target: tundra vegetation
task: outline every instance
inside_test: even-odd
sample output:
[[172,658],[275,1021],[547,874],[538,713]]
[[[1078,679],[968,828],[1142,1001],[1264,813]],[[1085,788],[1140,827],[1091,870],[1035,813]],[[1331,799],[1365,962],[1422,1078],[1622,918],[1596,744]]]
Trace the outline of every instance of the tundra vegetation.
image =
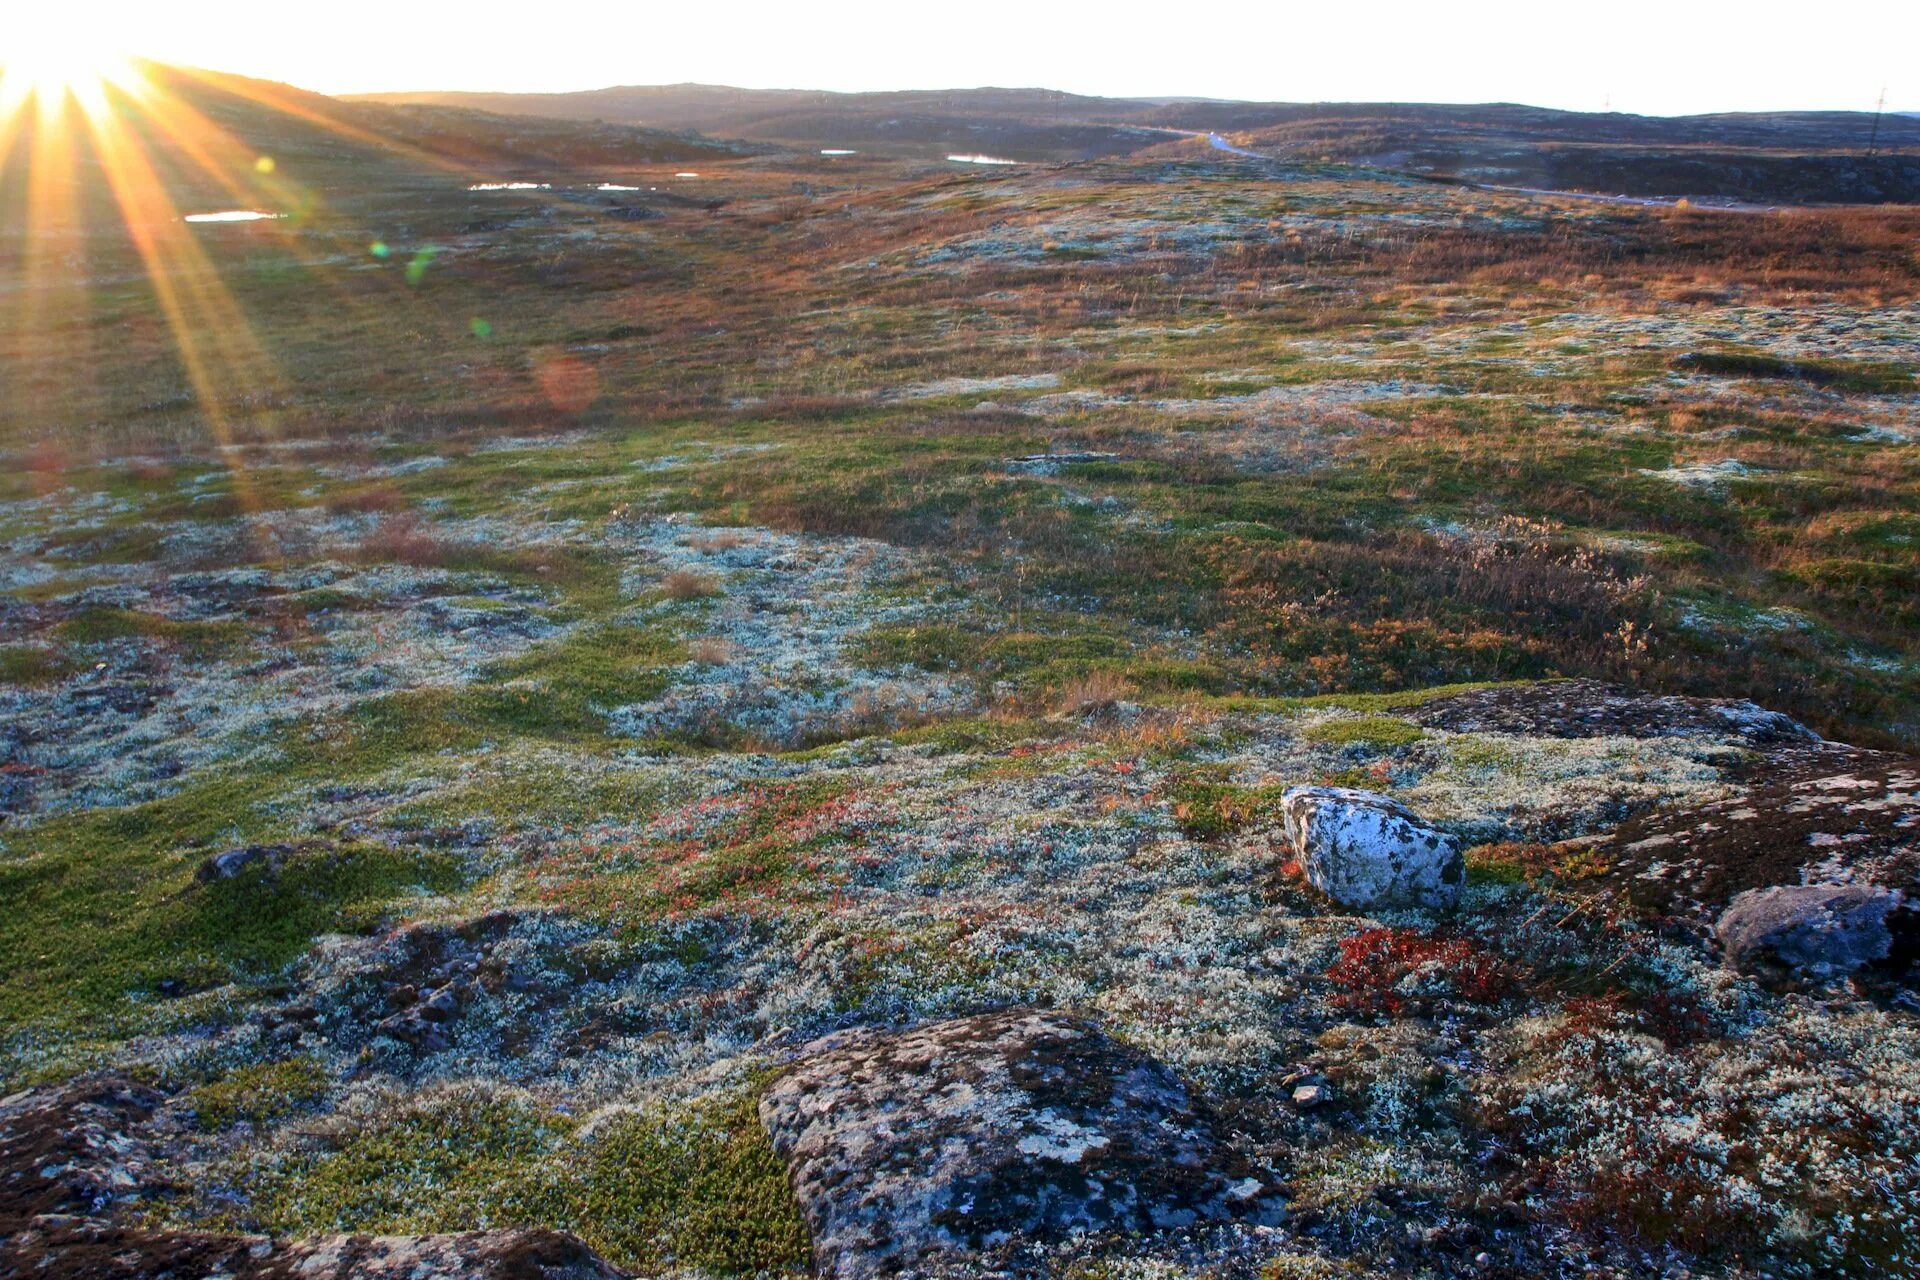
[[[1465,188],[1344,164],[1262,160],[1169,139],[1119,158],[987,168],[701,144],[634,162],[627,132],[590,145],[549,120],[498,169],[346,165],[314,146],[276,165],[296,217],[165,231],[162,275],[108,207],[0,244],[0,1089],[12,1107],[103,1076],[152,1092],[101,1212],[126,1229],[310,1236],[558,1227],[643,1276],[799,1275],[815,1262],[808,1222],[756,1106],[815,1039],[1034,1006],[1085,1020],[1175,1075],[1233,1159],[1285,1199],[1285,1217],[992,1243],[950,1274],[1075,1277],[1907,1276],[1920,1258],[1920,1033],[1905,952],[1831,983],[1729,969],[1711,927],[1736,890],[1852,878],[1911,889],[1920,838],[1910,759],[1920,735],[1920,212],[1897,206],[1760,212],[1631,207]],[[1355,911],[1316,892],[1282,826],[1292,786],[1356,787],[1393,798],[1464,850],[1465,883],[1451,912]],[[1738,841],[1678,849],[1609,840],[1615,829],[1708,805],[1761,842],[1780,811],[1818,776],[1871,794],[1755,881]]]

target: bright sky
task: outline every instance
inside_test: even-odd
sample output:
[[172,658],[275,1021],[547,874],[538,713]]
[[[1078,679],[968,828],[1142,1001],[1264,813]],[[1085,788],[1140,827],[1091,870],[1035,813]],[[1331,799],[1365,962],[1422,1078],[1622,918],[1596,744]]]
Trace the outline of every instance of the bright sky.
[[1514,101],[1575,109],[1670,114],[1705,111],[1822,108],[1872,110],[1884,87],[1889,109],[1920,111],[1920,0],[1830,0],[1817,5],[1759,0],[1619,0],[1575,5],[1543,0],[1225,0],[1209,5],[1123,0],[959,0],[943,5],[901,0],[730,0],[519,0],[515,3],[375,0],[21,0],[0,23],[0,63],[9,37],[27,27],[54,28],[63,39],[115,42],[135,54],[275,79],[327,92],[423,89],[546,91],[683,81],[844,90],[1017,85],[1121,96],[1187,95],[1268,100]]

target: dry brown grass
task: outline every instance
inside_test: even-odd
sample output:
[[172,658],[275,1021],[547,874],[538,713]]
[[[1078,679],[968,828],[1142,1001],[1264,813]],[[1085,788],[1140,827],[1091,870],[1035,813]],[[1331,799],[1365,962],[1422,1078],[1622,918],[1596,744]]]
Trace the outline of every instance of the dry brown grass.
[[724,593],[718,581],[711,576],[683,570],[676,570],[668,574],[661,580],[660,589],[667,599],[678,602],[684,602],[715,597]]
[[385,519],[363,539],[355,550],[354,558],[368,564],[396,563],[418,568],[443,568],[457,557],[457,549],[425,527],[417,516],[410,512],[403,512]]
[[688,539],[684,545],[704,553],[722,552],[737,549],[748,544],[748,539],[740,533],[729,530],[701,537]]
[[719,636],[702,636],[689,642],[688,651],[690,660],[697,664],[705,666],[722,666],[734,661],[741,655],[741,647],[732,640]]
[[1074,715],[1098,714],[1112,710],[1118,703],[1129,700],[1138,693],[1138,686],[1122,673],[1102,669],[1092,671],[1064,684],[1048,690],[1046,702],[1055,714]]

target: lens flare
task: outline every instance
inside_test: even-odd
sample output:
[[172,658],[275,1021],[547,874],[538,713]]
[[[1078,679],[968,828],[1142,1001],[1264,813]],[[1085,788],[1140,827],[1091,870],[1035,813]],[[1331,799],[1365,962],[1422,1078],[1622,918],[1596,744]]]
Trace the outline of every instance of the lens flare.
[[8,29],[0,48],[0,117],[32,104],[45,114],[58,113],[72,100],[91,115],[106,111],[108,87],[131,84],[135,77],[128,55],[101,34],[99,21],[86,22],[84,6],[62,11],[47,11],[8,20]]

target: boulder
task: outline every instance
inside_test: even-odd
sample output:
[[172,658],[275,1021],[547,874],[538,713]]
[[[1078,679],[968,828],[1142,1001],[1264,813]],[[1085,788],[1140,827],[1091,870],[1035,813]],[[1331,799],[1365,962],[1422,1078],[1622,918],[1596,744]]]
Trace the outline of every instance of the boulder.
[[1356,789],[1312,786],[1292,788],[1282,796],[1281,807],[1285,833],[1308,881],[1337,902],[1358,910],[1399,908],[1448,909],[1456,903],[1466,876],[1458,842],[1386,796]]
[[1789,885],[1739,893],[1717,922],[1716,931],[1728,965],[1748,972],[1784,972],[1793,977],[1823,981],[1844,977],[1860,968],[1889,959],[1894,947],[1894,932],[1890,924],[1903,905],[1903,894],[1874,885]]
[[1211,1123],[1170,1069],[1078,1018],[1034,1010],[1013,1010],[928,1024],[902,1031],[853,1031],[816,1041],[767,1089],[758,1110],[776,1150],[788,1165],[800,1207],[813,1233],[816,1274],[843,1280],[910,1273],[926,1260],[984,1249],[1015,1239],[1050,1240],[1087,1232],[1146,1232],[1238,1217],[1271,1222],[1281,1211],[1275,1189],[1216,1139]]

